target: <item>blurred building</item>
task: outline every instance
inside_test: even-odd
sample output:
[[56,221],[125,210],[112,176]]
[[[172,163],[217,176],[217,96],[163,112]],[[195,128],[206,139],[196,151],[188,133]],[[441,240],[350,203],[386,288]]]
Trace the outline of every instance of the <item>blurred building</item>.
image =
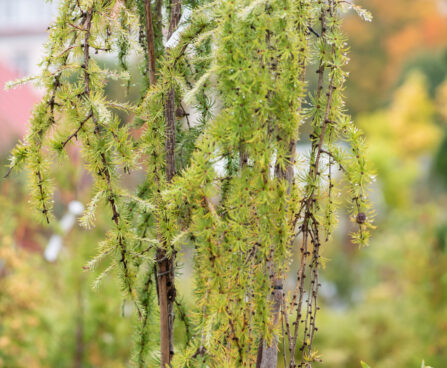
[[0,0],[0,61],[13,69],[13,71],[21,75],[35,74],[38,70],[38,64],[41,60],[43,53],[43,45],[47,37],[47,29],[57,10],[56,1],[51,3],[44,0]]
[[30,85],[22,86],[10,91],[5,91],[4,86],[6,82],[17,79],[24,76],[36,74],[39,69],[38,65],[42,59],[44,52],[44,44],[48,36],[47,29],[57,10],[57,1],[50,2],[43,0],[0,0],[0,125],[0,154],[4,154],[14,143],[18,139],[24,135],[33,105],[39,100],[40,92],[36,90]]
[[6,65],[0,62],[0,85],[3,87],[0,90],[0,130],[2,133],[0,136],[0,157],[9,151],[16,141],[25,135],[28,123],[33,107],[40,99],[39,94],[30,86],[26,85],[7,91],[4,90],[3,86],[9,81],[17,79],[19,75]]

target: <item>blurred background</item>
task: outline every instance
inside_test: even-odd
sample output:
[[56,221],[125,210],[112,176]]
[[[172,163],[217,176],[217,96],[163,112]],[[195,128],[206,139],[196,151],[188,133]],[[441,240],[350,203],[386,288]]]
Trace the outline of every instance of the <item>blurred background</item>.
[[[322,272],[322,307],[319,319],[318,347],[327,368],[358,368],[362,359],[373,368],[419,367],[423,359],[434,368],[447,368],[447,0],[366,0],[358,3],[373,12],[373,23],[366,23],[353,14],[347,14],[344,25],[351,47],[350,79],[346,87],[347,107],[367,137],[370,161],[376,172],[376,179],[370,191],[376,212],[376,228],[369,248],[357,249],[349,240],[350,224],[342,210],[334,240],[325,246],[326,267]],[[108,219],[98,219],[98,225],[92,232],[79,228],[75,219],[89,195],[89,181],[74,151],[71,157],[74,165],[56,165],[53,170],[58,189],[55,195],[55,213],[62,223],[44,227],[37,223],[29,206],[25,172],[0,181],[0,367],[122,367],[128,365],[135,319],[128,305],[122,302],[120,291],[113,277],[105,278],[97,291],[91,285],[101,270],[86,273],[82,268],[93,255],[108,228]],[[43,55],[48,26],[55,15],[57,7],[42,0],[0,0],[0,175],[5,175],[8,152],[25,133],[32,108],[43,92],[30,85],[7,91],[2,90],[5,82],[38,72],[38,63]],[[111,85],[109,94],[120,94]],[[187,280],[179,289],[188,290]]]

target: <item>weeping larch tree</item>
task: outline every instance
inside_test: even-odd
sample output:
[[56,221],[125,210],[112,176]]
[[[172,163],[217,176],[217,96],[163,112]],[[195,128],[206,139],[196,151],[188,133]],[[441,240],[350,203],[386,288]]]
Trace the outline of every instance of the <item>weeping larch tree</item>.
[[[46,223],[52,221],[52,182],[49,169],[56,159],[67,158],[66,150],[77,140],[86,166],[94,180],[92,198],[80,223],[88,228],[94,225],[96,207],[102,202],[108,209],[113,225],[98,248],[98,255],[85,266],[88,271],[100,262],[109,262],[98,281],[114,270],[122,287],[124,299],[131,302],[138,317],[132,361],[135,366],[188,367],[309,367],[322,360],[313,344],[317,327],[320,258],[320,248],[330,241],[330,233],[336,223],[336,206],[347,205],[356,228],[352,241],[359,246],[367,244],[372,215],[366,192],[371,177],[364,155],[364,139],[344,109],[343,94],[348,45],[340,29],[346,10],[353,9],[368,21],[369,13],[350,2],[337,0],[64,0],[60,2],[57,20],[51,25],[41,74],[18,83],[34,80],[47,91],[34,110],[28,135],[13,151],[9,170],[25,168],[29,173],[33,205]],[[185,305],[176,291],[178,252],[188,247],[193,255],[194,305]],[[115,102],[106,96],[105,89],[112,79],[123,81],[123,96],[130,83],[129,63],[139,64],[142,89],[138,102]],[[303,124],[310,128],[309,151],[304,157],[296,152]],[[126,176],[142,171],[144,178],[136,191],[126,187]],[[184,326],[186,339],[174,341],[174,323]],[[108,68],[97,60],[104,55],[117,61],[118,69]],[[119,109],[132,118],[129,124],[119,118]],[[342,189],[347,201],[338,200]]]

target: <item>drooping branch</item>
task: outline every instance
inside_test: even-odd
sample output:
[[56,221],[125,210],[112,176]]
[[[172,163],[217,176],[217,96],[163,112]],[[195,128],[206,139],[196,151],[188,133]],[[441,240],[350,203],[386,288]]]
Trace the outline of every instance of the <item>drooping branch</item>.
[[[89,2],[68,1],[63,4],[64,15],[56,24],[48,66],[42,78],[50,91],[36,111],[27,145],[17,152],[16,158],[30,157],[37,207],[46,215],[50,210],[45,157],[47,132],[55,129],[57,143],[49,149],[65,149],[76,137],[82,143],[87,165],[95,180],[95,195],[86,211],[91,214],[84,223],[89,224],[98,201],[103,199],[112,215],[112,229],[93,264],[111,255],[118,257],[107,270],[119,265],[124,292],[134,300],[140,319],[136,341],[136,363],[141,368],[147,365],[146,357],[158,338],[151,339],[152,306],[158,295],[161,367],[183,367],[187,365],[276,367],[281,349],[285,367],[309,367],[320,358],[312,348],[317,326],[321,236],[330,232],[333,188],[332,165],[339,165],[348,183],[353,201],[353,216],[362,232],[369,225],[363,189],[364,160],[360,139],[343,109],[343,70],[346,49],[339,29],[341,18],[335,0],[209,1],[185,20],[186,27],[169,42],[171,49],[162,50],[162,9],[171,16],[165,30],[168,41],[178,29],[182,11],[182,1],[145,0],[108,2],[94,0]],[[118,74],[99,66],[90,53],[111,52],[116,41],[119,47],[118,61],[123,69],[118,76],[129,82],[125,57],[144,48],[144,59],[139,66],[146,76],[140,107],[108,102],[105,96],[107,78],[116,78]],[[193,314],[176,299],[175,276],[177,250],[189,243],[194,250],[195,302]],[[119,174],[139,165],[142,153],[148,157],[143,167],[147,176],[135,196],[125,197]],[[299,168],[295,160],[300,127],[306,118],[312,127],[309,167]],[[310,85],[305,78],[314,50],[319,50],[317,86],[308,109],[302,109]],[[116,108],[136,113],[135,126],[147,125],[143,135],[129,138],[128,126],[110,111]],[[296,245],[299,258],[296,283],[289,300],[284,280]],[[187,333],[187,346],[174,354],[174,308]],[[342,138],[352,146],[352,157],[334,147]],[[179,121],[187,115],[187,130]],[[134,25],[140,30],[135,41]],[[67,125],[57,123],[62,115]],[[326,175],[326,157],[329,161]]]
[[92,116],[92,114],[89,114],[80,122],[78,128],[73,133],[68,136],[66,140],[61,143],[62,148],[66,148],[65,147],[72,139],[77,137],[78,133],[80,132],[84,125]]
[[[125,221],[120,215],[116,200],[116,194],[113,189],[112,180],[109,170],[110,164],[106,156],[105,152],[100,152],[100,163],[102,167],[97,172],[98,177],[105,182],[108,191],[107,200],[112,211],[112,219],[118,231],[122,225],[121,221]],[[89,49],[90,45],[90,38],[93,14],[93,8],[90,8],[86,13],[84,21],[85,33],[83,46],[84,56],[84,62],[83,66],[84,76],[84,95],[89,98],[92,96],[90,85],[89,63],[90,59]],[[124,237],[119,232],[117,235],[117,240],[121,255],[119,262],[122,263],[124,280],[128,294],[133,299],[133,290],[128,261],[126,255],[127,251]],[[101,132],[97,116],[92,106],[88,115],[92,120],[94,124],[94,134],[97,140],[101,140]],[[142,315],[137,303],[136,305],[136,306],[140,319]]]

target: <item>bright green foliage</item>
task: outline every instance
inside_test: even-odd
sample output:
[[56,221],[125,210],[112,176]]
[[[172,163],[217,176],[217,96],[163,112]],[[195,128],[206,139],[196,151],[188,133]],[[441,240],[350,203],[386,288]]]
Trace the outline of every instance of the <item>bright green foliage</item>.
[[[370,177],[363,150],[363,137],[344,110],[343,90],[346,74],[343,69],[348,61],[346,40],[340,31],[343,7],[336,0],[250,0],[183,3],[194,10],[177,41],[164,50],[161,30],[166,27],[161,18],[163,2],[152,3],[157,82],[149,86],[148,45],[143,1],[66,0],[61,3],[59,18],[52,27],[40,81],[49,91],[35,111],[31,133],[13,154],[12,168],[25,163],[31,173],[35,205],[49,222],[52,199],[47,169],[53,153],[62,154],[74,139],[79,139],[84,160],[94,180],[94,193],[81,223],[93,226],[97,205],[107,203],[113,226],[100,246],[98,256],[89,263],[89,269],[107,257],[112,259],[105,272],[118,268],[124,296],[134,302],[141,323],[136,336],[135,362],[140,368],[150,363],[148,357],[157,342],[149,333],[148,326],[156,320],[156,264],[161,251],[171,260],[184,245],[194,249],[195,307],[188,311],[176,298],[177,319],[184,323],[188,336],[186,349],[175,355],[173,366],[247,367],[255,365],[259,346],[266,350],[281,344],[285,365],[307,367],[321,358],[312,347],[316,327],[317,299],[319,286],[320,248],[335,224],[335,168],[339,168],[348,187],[351,216],[359,229],[352,237],[357,245],[367,244],[372,214],[365,196]],[[109,101],[104,92],[108,79],[122,79],[128,88],[129,75],[127,63],[132,52],[143,56],[141,68],[145,74],[144,95],[139,106]],[[138,169],[144,166],[145,180],[134,195],[123,185],[122,175]],[[174,136],[169,124],[169,104],[173,95],[176,111],[189,107],[194,121],[177,121]],[[310,155],[300,159],[296,151],[302,124],[310,124]],[[121,68],[118,72],[102,68],[92,55],[93,51],[117,56]],[[287,292],[285,280],[295,253],[299,257],[296,285]],[[134,125],[121,123],[116,114],[117,109],[139,115]],[[174,137],[176,173],[169,173],[169,138]],[[141,126],[144,132],[137,139],[129,129]],[[316,71],[316,90],[307,88]]]

